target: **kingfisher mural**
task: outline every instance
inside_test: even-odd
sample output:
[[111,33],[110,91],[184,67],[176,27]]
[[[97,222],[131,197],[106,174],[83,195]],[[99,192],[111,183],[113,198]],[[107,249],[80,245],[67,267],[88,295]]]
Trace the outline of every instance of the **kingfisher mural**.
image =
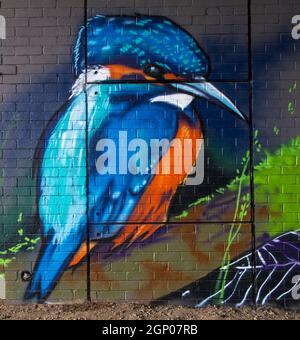
[[[0,177],[4,195],[10,191],[5,186],[6,180],[11,190],[16,189],[20,206],[16,206],[14,192],[11,203],[5,196],[5,221],[0,225],[10,233],[1,233],[0,264],[0,280],[10,282],[9,290],[18,296],[12,299],[34,302],[86,299],[88,290],[93,299],[151,301],[155,304],[167,302],[200,307],[210,304],[233,304],[240,307],[245,304],[295,306],[298,302],[292,296],[299,296],[299,182],[298,164],[300,145],[299,136],[290,135],[284,141],[279,122],[260,130],[253,129],[250,141],[249,81],[213,80],[215,65],[205,51],[223,48],[208,43],[204,51],[205,39],[199,44],[190,33],[166,17],[135,14],[131,16],[94,16],[79,30],[74,53],[75,79],[65,104],[42,126],[34,146],[33,177],[28,185],[32,194],[24,199],[21,186],[25,176],[20,168],[21,176],[15,189],[10,183],[10,173]],[[297,82],[291,81],[286,91],[286,125],[297,117],[297,100],[299,93]],[[271,43],[268,49],[273,59],[268,60],[268,72],[275,68],[278,56],[289,55],[291,49],[286,40],[280,40],[282,45],[278,51]],[[254,105],[260,108],[260,118],[265,119],[263,109],[273,101],[254,90]],[[4,151],[19,122],[16,118],[4,131],[0,146]],[[192,148],[176,155],[176,145],[185,145],[186,140]],[[258,64],[256,72],[266,72],[265,62]],[[252,171],[250,143],[256,156]],[[262,140],[271,134],[273,144]],[[185,169],[180,168],[186,157],[189,162]],[[198,170],[203,181],[195,183]],[[152,145],[159,145],[158,152],[153,152]],[[236,42],[232,48],[240,50],[241,46]],[[259,45],[256,52],[262,57]],[[236,72],[242,75],[244,67]],[[251,197],[251,185],[255,196]],[[255,203],[255,217],[252,210]]]
[[[99,176],[95,166],[97,162],[96,147],[97,141],[110,136],[117,139],[115,131],[125,130],[132,139],[139,130],[138,137],[150,143],[151,139],[163,140],[205,139],[201,121],[201,112],[195,110],[194,101],[199,99],[213,102],[238,118],[247,121],[246,116],[221,92],[206,79],[209,72],[209,60],[198,44],[189,34],[167,18],[143,16],[96,16],[88,21],[87,27],[81,28],[75,51],[75,67],[77,78],[68,101],[52,119],[41,138],[44,148],[38,147],[36,158],[40,162],[38,168],[38,215],[42,236],[42,245],[32,280],[25,294],[26,300],[36,296],[41,301],[47,298],[65,270],[80,263],[87,256],[87,222],[90,226],[90,250],[105,239],[113,239],[113,252],[126,242],[131,244],[138,240],[146,240],[152,235],[167,221],[169,208],[178,186],[185,180],[185,174],[145,174],[141,175],[119,174]],[[86,178],[86,163],[88,157],[88,193],[80,187],[76,190],[70,184],[71,178]],[[149,168],[159,167],[171,149],[162,151],[157,161],[145,165]],[[74,127],[85,121],[86,113],[88,118],[88,132],[87,137],[84,126]],[[65,176],[52,176],[59,169],[65,169]],[[136,117],[142,120],[142,125],[132,127]],[[100,86],[110,81],[124,83]],[[193,165],[198,155],[194,152],[191,156]],[[138,81],[148,82],[148,86],[141,85]],[[52,188],[59,187],[59,196]],[[125,83],[132,80],[137,83]]]

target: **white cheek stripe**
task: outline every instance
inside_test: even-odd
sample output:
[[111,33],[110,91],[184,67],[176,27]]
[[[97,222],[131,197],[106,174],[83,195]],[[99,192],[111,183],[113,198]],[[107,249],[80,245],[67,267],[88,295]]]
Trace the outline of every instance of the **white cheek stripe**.
[[181,93],[177,93],[179,94],[166,95],[160,96],[155,97],[150,100],[151,103],[158,102],[169,103],[167,104],[173,105],[183,110],[191,104],[191,103],[194,99],[194,97],[190,95]]
[[87,70],[87,77],[85,71],[79,75],[79,76],[72,87],[72,91],[70,96],[69,99],[70,99],[80,94],[84,89],[86,78],[88,83],[100,83],[98,82],[109,80],[111,76],[110,71],[108,68],[101,66],[96,66]]

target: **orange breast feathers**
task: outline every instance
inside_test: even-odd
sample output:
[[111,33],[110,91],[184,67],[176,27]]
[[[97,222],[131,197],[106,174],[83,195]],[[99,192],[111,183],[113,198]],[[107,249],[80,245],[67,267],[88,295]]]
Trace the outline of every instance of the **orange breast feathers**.
[[180,141],[180,146],[184,145],[185,140],[190,140],[193,145],[191,155],[192,159],[189,163],[191,164],[190,171],[186,171],[182,165],[180,171],[178,171],[178,164],[184,165],[185,155],[185,148],[181,148],[182,152],[179,156],[182,158],[180,163],[175,147],[171,147],[161,160],[158,166],[159,170],[146,189],[130,217],[127,224],[122,230],[119,236],[114,239],[114,248],[121,246],[124,242],[131,244],[138,239],[145,240],[155,233],[167,220],[168,216],[168,212],[172,199],[176,192],[179,185],[183,183],[187,176],[192,171],[197,159],[199,152],[199,140],[201,140],[200,149],[203,147],[203,133],[199,122],[192,125],[186,117],[181,117],[179,121],[179,126],[175,141]]

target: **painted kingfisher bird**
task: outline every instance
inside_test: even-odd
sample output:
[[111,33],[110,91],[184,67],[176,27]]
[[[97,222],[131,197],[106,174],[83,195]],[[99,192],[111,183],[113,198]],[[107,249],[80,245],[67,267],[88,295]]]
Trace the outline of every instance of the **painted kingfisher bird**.
[[[116,251],[124,244],[131,244],[138,240],[146,240],[152,235],[167,221],[169,207],[179,185],[184,182],[186,174],[164,174],[143,173],[136,175],[129,173],[106,174],[100,176],[96,168],[97,158],[97,142],[104,138],[117,139],[118,131],[126,131],[128,139],[139,138],[149,143],[152,139],[165,140],[203,139],[201,116],[193,104],[195,100],[203,99],[215,103],[240,119],[247,120],[233,102],[206,80],[209,73],[209,59],[193,37],[174,22],[164,17],[140,15],[132,16],[103,16],[99,15],[88,20],[87,24],[80,30],[75,50],[75,71],[77,77],[68,100],[49,122],[41,138],[36,154],[38,162],[38,217],[42,238],[42,243],[31,281],[25,293],[25,299],[37,299],[44,302],[51,293],[64,272],[80,263],[87,256],[87,222],[89,222],[90,251],[99,243],[108,240],[113,244],[111,252]],[[158,162],[149,163],[147,168],[159,167],[170,150],[160,153]],[[117,144],[117,154],[124,154],[123,146]],[[192,152],[192,162],[196,162],[197,152]]]

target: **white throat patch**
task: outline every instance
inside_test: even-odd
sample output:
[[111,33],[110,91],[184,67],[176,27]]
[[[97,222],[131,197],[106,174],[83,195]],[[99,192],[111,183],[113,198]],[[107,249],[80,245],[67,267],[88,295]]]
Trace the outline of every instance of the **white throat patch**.
[[177,93],[179,94],[166,95],[160,96],[155,97],[150,100],[151,103],[158,102],[168,103],[169,104],[177,107],[183,110],[191,104],[191,103],[194,99],[194,97],[190,95],[181,93]]

